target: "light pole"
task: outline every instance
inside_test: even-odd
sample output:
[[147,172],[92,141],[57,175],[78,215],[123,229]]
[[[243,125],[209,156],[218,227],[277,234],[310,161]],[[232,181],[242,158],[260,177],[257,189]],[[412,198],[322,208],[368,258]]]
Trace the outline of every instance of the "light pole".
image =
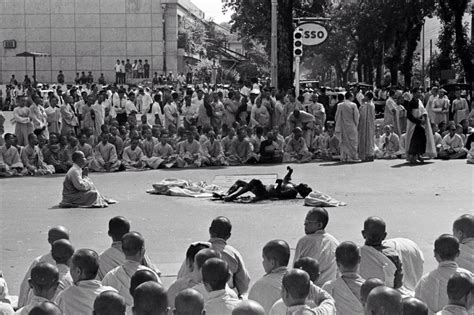
[[278,0],[271,0],[271,7],[272,5],[271,14],[271,82],[272,86],[278,90],[278,66],[277,43],[277,18]]

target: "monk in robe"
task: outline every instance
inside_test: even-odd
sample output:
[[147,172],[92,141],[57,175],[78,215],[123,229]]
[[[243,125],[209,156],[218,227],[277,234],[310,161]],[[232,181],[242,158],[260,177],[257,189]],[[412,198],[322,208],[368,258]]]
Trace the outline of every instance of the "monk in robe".
[[264,309],[266,314],[268,314],[274,303],[281,298],[282,279],[288,269],[288,264],[290,257],[290,247],[284,240],[272,240],[265,245],[262,252],[263,260],[262,264],[265,272],[265,275],[254,283],[249,292],[248,299],[258,302]]
[[265,315],[265,311],[262,306],[258,303],[254,301],[250,300],[243,300],[236,306],[232,312],[232,315]]
[[167,291],[162,285],[152,281],[148,281],[140,285],[135,289],[133,299],[134,303],[133,310],[133,314],[138,315],[146,315],[150,314],[163,315],[169,314],[168,313]]
[[226,136],[222,138],[221,143],[223,150],[225,156],[227,157],[231,155],[232,143],[236,135],[235,129],[233,128],[229,128],[229,129]]
[[[97,275],[97,279],[102,280],[109,271],[125,263],[125,256],[122,247],[122,237],[126,234],[130,232],[130,222],[126,218],[119,216],[110,219],[108,226],[108,235],[111,237],[112,241],[111,247],[100,254],[99,259],[99,269]],[[141,264],[154,270],[155,273],[159,275],[160,273],[151,262],[148,256],[145,254],[144,258]]]
[[199,281],[193,276],[194,272],[194,264],[195,258],[198,252],[203,249],[208,249],[211,245],[205,242],[197,242],[191,244],[186,252],[186,256],[185,260],[184,267],[182,266],[183,271],[180,270],[181,276],[178,273],[178,279],[169,286],[168,291],[168,301],[171,308],[175,305],[175,298],[181,291],[186,289],[191,288],[199,284]]
[[303,131],[300,127],[296,127],[293,131],[293,133],[288,142],[285,146],[285,151],[283,155],[283,163],[303,163],[311,161],[312,155],[307,146],[306,141],[303,137]]
[[326,283],[322,288],[325,290],[334,298],[336,307],[339,313],[344,314],[357,314],[364,315],[364,310],[360,298],[360,289],[365,280],[358,273],[358,269],[360,261],[360,251],[356,244],[352,242],[342,242],[336,249],[335,253],[337,266],[340,273],[339,277]]
[[49,142],[43,149],[44,160],[48,165],[52,165],[55,169],[55,173],[65,173],[69,170],[69,165],[67,165],[67,159],[65,159],[60,146],[59,141],[58,134],[54,133],[50,133],[50,137]]
[[387,315],[403,315],[403,310],[402,295],[397,291],[391,288],[384,286],[380,286],[373,289],[369,294],[367,298],[367,303],[365,307],[365,313],[370,315],[374,314]]
[[177,155],[172,147],[169,142],[168,135],[166,132],[162,132],[160,136],[160,142],[155,145],[153,153],[153,156],[161,159],[162,161],[158,166],[158,168],[170,168],[175,166],[176,164]]
[[28,145],[24,147],[21,153],[21,159],[23,164],[27,170],[27,174],[36,176],[41,175],[47,175],[54,174],[55,170],[54,166],[46,164],[41,150],[38,145],[39,141],[37,136],[33,133],[28,135]]
[[87,103],[83,109],[83,115],[82,128],[89,128],[92,132],[92,138],[94,139],[94,143],[98,139],[101,131],[101,127],[103,123],[105,111],[103,111],[102,105],[96,103],[97,97],[94,93],[87,96]]
[[365,240],[365,244],[361,248],[361,260],[359,273],[364,279],[375,278],[381,279],[387,287],[393,288],[397,290],[401,288],[403,284],[402,262],[399,253],[393,248],[383,244],[383,241],[387,235],[385,222],[380,217],[369,217],[364,223],[364,230],[361,232]]
[[33,125],[30,116],[30,109],[26,106],[28,101],[25,96],[18,96],[17,100],[18,106],[13,109],[13,121],[15,125],[15,134],[18,141],[18,145],[22,146],[26,146],[28,143],[28,138],[29,134],[33,132]]
[[347,92],[345,96],[344,102],[338,104],[336,112],[335,123],[335,133],[339,140],[340,141],[341,161],[346,162],[360,162],[358,155],[358,136],[359,112],[356,104],[352,102],[353,96],[351,92]]
[[444,234],[437,238],[434,244],[434,250],[435,258],[438,262],[438,267],[434,270],[424,275],[418,283],[415,290],[415,297],[426,303],[431,314],[441,311],[443,307],[447,305],[449,301],[447,293],[447,287],[448,281],[452,275],[458,272],[464,272],[472,276],[472,273],[465,269],[459,268],[456,262],[456,259],[459,255],[459,242],[457,238],[452,235]]
[[71,259],[70,271],[74,285],[67,288],[58,295],[55,301],[57,304],[65,314],[92,314],[94,301],[99,294],[105,291],[109,291],[118,292],[114,288],[102,285],[100,281],[95,280],[99,265],[99,261],[97,253],[90,249],[79,249],[74,254]]
[[247,137],[247,133],[244,127],[241,127],[237,133],[237,137],[234,137],[231,143],[230,154],[228,157],[229,165],[235,165],[252,164],[257,162],[256,156],[252,149],[251,143]]
[[267,135],[266,139],[261,142],[259,156],[260,154],[259,163],[281,163],[283,158],[283,147],[278,143],[276,138],[275,133],[270,131]]
[[116,203],[116,201],[106,198],[100,194],[90,178],[88,176],[88,170],[86,167],[87,161],[84,155],[81,151],[76,151],[73,155],[73,166],[68,171],[65,177],[63,184],[62,200],[59,205],[61,208],[73,208],[77,207],[86,208],[99,207],[101,208],[106,207],[110,204]]
[[[204,310],[204,299],[200,293],[193,289],[184,289],[178,294],[173,302],[174,309],[173,314],[179,315],[182,314],[203,314],[207,311]],[[168,291],[168,300],[169,298],[169,289]],[[173,309],[170,303],[170,309]],[[262,313],[263,315],[263,308]]]
[[131,140],[131,145],[126,147],[124,150],[123,155],[122,162],[126,169],[127,170],[143,170],[146,164],[145,164],[143,160],[144,156],[142,150],[138,145],[139,145],[139,139],[135,138]]
[[470,214],[465,214],[456,219],[453,224],[453,234],[459,241],[459,245],[460,253],[456,260],[459,267],[466,269],[473,273],[474,273],[474,216]]
[[63,315],[63,313],[61,309],[54,303],[49,301],[45,301],[38,304],[32,308],[29,314],[34,315],[41,315],[45,314],[52,315]]
[[62,120],[61,129],[61,134],[68,136],[72,134],[76,135],[75,130],[78,127],[79,123],[78,119],[74,110],[74,99],[69,95],[64,96],[65,102],[60,107],[60,111]]
[[321,286],[328,281],[335,280],[337,273],[337,264],[335,258],[335,252],[339,243],[331,234],[324,232],[329,220],[327,211],[323,208],[313,208],[307,212],[304,224],[305,236],[300,239],[299,240],[296,247],[294,259],[295,261],[303,257],[310,257],[316,259],[319,263],[321,275],[315,285]]
[[313,115],[301,110],[295,109],[288,118],[288,124],[291,131],[298,127],[303,131],[303,137],[307,145],[309,145],[312,143],[314,130],[316,124],[316,120]]
[[116,292],[108,291],[104,291],[98,295],[94,302],[93,309],[93,315],[110,315],[108,314],[125,315],[126,313],[126,306],[124,298]]
[[24,306],[17,310],[16,314],[22,315],[26,315],[30,314],[31,309],[38,304],[46,301],[50,301],[54,298],[59,282],[59,275],[58,268],[52,264],[47,262],[41,262],[32,268],[31,273],[31,277],[28,281],[31,288],[34,294],[30,301]]
[[253,129],[259,126],[263,128],[269,128],[270,124],[270,115],[268,110],[266,106],[262,106],[262,99],[258,98],[252,106],[250,117],[250,125]]
[[101,138],[101,142],[97,144],[94,149],[93,158],[90,164],[90,169],[97,172],[110,172],[119,171],[121,167],[121,163],[118,159],[115,146],[109,142],[109,133],[102,133]]
[[79,141],[78,148],[79,151],[83,152],[87,162],[86,165],[88,168],[93,158],[93,150],[92,146],[88,143],[87,142],[87,136],[85,133],[81,133],[78,138]]
[[472,305],[472,297],[474,285],[474,279],[471,275],[461,272],[457,272],[450,277],[447,284],[447,292],[449,303],[442,308],[442,311],[435,314],[444,315],[452,315],[461,314],[459,315],[473,314],[474,309],[474,305]]
[[[37,265],[42,262],[46,262],[55,265],[55,261],[52,255],[51,250],[45,254],[34,259],[32,263],[26,273],[21,283],[20,288],[18,299],[18,308],[22,307],[28,304],[31,299],[32,293],[31,289],[29,285],[28,281],[31,276],[31,272],[33,268]],[[49,229],[48,234],[48,242],[51,246],[55,241],[63,239],[69,240],[69,232],[65,227],[61,226],[56,226]]]
[[365,307],[367,303],[367,299],[370,292],[371,291],[375,288],[380,286],[384,287],[384,282],[381,280],[377,278],[370,278],[365,281],[362,285],[360,291],[360,298],[361,302],[365,310]]
[[220,140],[216,140],[216,135],[214,131],[209,131],[208,136],[209,140],[205,141],[203,145],[202,144],[203,150],[203,158],[204,164],[212,166],[222,166],[229,165],[223,151],[222,146]]
[[402,302],[403,306],[403,315],[428,315],[429,311],[425,303],[413,297],[405,297],[407,298],[403,298]]
[[202,163],[202,159],[203,153],[202,148],[199,142],[194,138],[194,134],[189,131],[186,134],[186,140],[180,142],[178,155],[177,162],[177,166],[181,168],[188,167],[200,167]]
[[142,149],[143,153],[143,157],[142,159],[146,166],[147,166],[153,169],[157,169],[160,165],[162,163],[162,159],[158,157],[154,156],[154,149],[157,144],[158,144],[158,140],[154,137],[153,136],[151,128],[147,127],[144,132],[144,138],[140,143],[140,148]]
[[397,134],[392,131],[392,126],[387,124],[384,128],[384,133],[381,137],[380,141],[382,146],[377,153],[377,158],[384,159],[393,159],[397,158],[397,153],[400,149],[399,144],[399,138]]
[[0,147],[0,177],[7,176],[20,176],[27,172],[26,171],[21,161],[19,153],[17,149],[12,145],[13,139],[13,135],[10,133],[6,133],[4,137],[5,143],[4,145]]
[[456,126],[451,122],[448,126],[449,133],[443,137],[442,142],[442,146],[440,152],[438,153],[438,157],[444,160],[454,159],[465,158],[466,154],[464,147],[464,142],[460,135],[456,133]]
[[62,291],[73,284],[72,278],[70,274],[70,270],[69,266],[72,256],[74,253],[74,248],[68,240],[64,239],[55,241],[52,245],[51,250],[51,254],[55,262],[59,272],[58,285],[57,289],[55,293],[55,297]]
[[50,98],[49,104],[50,105],[45,108],[46,115],[47,113],[48,129],[49,133],[55,133],[60,134],[61,132],[61,112],[59,107],[58,106],[58,97],[54,96]]
[[30,113],[30,118],[33,125],[33,130],[38,130],[44,138],[49,139],[49,132],[47,128],[48,123],[47,120],[47,115],[43,106],[43,99],[37,94],[33,94],[31,97],[32,101],[29,107]]
[[361,105],[359,109],[360,116],[358,126],[358,150],[359,158],[363,161],[373,161],[375,156],[374,151],[375,120],[375,106],[373,102],[374,94],[370,91],[366,93],[365,98]]
[[[131,277],[136,271],[145,269],[149,271],[154,272],[153,270],[140,264],[144,260],[145,248],[145,241],[141,234],[137,232],[129,232],[122,237],[122,250],[125,256],[125,262],[120,266],[113,269],[106,274],[102,280],[102,284],[108,286],[115,288],[122,297],[124,297],[126,305],[129,306],[133,306],[133,299],[129,291]],[[160,284],[161,282],[157,274],[156,276]]]

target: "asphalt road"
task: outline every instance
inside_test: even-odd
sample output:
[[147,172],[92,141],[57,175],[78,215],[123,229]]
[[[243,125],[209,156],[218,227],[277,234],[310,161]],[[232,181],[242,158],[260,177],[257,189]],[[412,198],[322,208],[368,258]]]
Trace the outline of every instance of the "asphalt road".
[[[212,181],[215,175],[278,173],[282,176],[285,172],[285,165],[273,165],[207,169],[163,170],[106,174],[93,173],[91,177],[102,193],[118,200],[118,204],[105,209],[60,209],[53,207],[60,202],[63,176],[14,178],[0,179],[0,220],[1,224],[0,267],[9,285],[11,294],[18,294],[19,284],[32,259],[50,250],[46,240],[49,227],[61,224],[70,229],[72,241],[76,248],[91,248],[100,252],[111,245],[107,232],[108,220],[115,215],[122,215],[132,220],[132,229],[140,232],[145,236],[148,254],[163,273],[164,282],[168,284],[172,282],[190,242],[208,239],[208,227],[214,216],[223,215],[229,217],[233,224],[232,236],[229,243],[241,251],[253,281],[263,274],[261,263],[261,248],[269,240],[278,238],[286,240],[294,250],[298,239],[304,234],[303,223],[308,207],[304,207],[302,200],[267,202],[256,204],[228,204],[197,199],[150,195],[145,192],[155,182],[167,177]],[[294,182],[306,182],[312,187],[347,203],[346,207],[328,208],[330,219],[327,230],[341,241],[352,240],[361,245],[363,241],[360,231],[366,216],[375,215],[383,217],[387,223],[389,237],[407,237],[418,243],[425,255],[425,270],[430,270],[436,265],[432,253],[433,240],[440,234],[450,232],[452,221],[458,216],[465,213],[473,213],[474,168],[463,161],[438,161],[415,167],[405,166],[401,160],[395,160],[351,165],[342,165],[335,162],[294,165]]]

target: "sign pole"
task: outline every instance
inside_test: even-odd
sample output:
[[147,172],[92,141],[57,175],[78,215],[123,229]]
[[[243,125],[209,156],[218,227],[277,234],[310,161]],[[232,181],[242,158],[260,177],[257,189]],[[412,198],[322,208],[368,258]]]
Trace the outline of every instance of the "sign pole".
[[295,92],[297,98],[299,96],[300,88],[300,58],[301,57],[297,56],[295,58]]
[[278,70],[277,47],[277,8],[278,4],[277,0],[271,0],[272,7],[271,16],[271,82],[272,86],[278,90]]

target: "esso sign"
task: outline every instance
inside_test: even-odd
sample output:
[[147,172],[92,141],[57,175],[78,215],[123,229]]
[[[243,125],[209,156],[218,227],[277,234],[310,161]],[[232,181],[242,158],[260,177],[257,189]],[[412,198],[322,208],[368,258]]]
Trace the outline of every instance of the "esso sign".
[[320,24],[311,22],[307,22],[309,23],[304,23],[297,26],[297,28],[301,29],[303,33],[303,37],[302,39],[303,45],[310,46],[322,44],[327,38],[328,36],[328,32],[325,27]]

